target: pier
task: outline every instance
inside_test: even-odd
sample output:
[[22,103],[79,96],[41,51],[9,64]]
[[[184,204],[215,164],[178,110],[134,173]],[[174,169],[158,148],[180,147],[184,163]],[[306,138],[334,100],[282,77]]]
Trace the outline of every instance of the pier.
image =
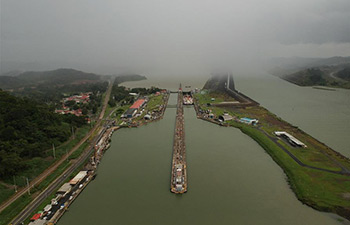
[[173,148],[172,167],[171,174],[171,192],[178,194],[187,192],[187,171],[186,156],[185,139],[184,126],[183,103],[183,94],[181,84],[178,92],[177,109],[175,125],[174,139]]

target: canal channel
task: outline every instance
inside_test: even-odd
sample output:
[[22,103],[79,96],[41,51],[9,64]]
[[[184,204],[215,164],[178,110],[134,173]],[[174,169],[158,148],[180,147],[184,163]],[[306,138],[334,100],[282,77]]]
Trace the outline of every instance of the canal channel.
[[[182,195],[174,195],[169,190],[173,137],[176,109],[168,108],[165,113],[164,119],[138,128],[122,129],[114,133],[110,149],[106,153],[98,170],[98,176],[83,192],[61,219],[58,225],[81,224],[87,225],[106,224],[143,224],[147,225],[162,224],[247,224],[312,225],[341,224],[334,215],[316,211],[298,201],[286,182],[286,178],[283,172],[265,151],[250,138],[236,129],[222,127],[197,119],[193,107],[184,107],[188,174],[188,192]],[[177,94],[172,94],[169,100],[169,104],[176,104]]]

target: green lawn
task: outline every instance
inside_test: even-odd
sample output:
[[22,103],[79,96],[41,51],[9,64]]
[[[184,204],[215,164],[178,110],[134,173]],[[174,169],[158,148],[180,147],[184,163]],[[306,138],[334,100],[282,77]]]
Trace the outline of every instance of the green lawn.
[[[214,103],[229,102],[236,101],[236,100],[228,95],[220,93],[215,92],[211,93],[206,92],[204,93],[196,93],[195,96],[201,103],[205,104],[210,103]],[[211,99],[214,98],[214,100]]]
[[105,118],[110,114],[112,110],[116,108],[118,106],[114,107],[111,107],[108,103],[105,111],[103,119],[104,118]]
[[9,198],[13,193],[14,195],[14,189],[11,189],[7,187],[2,184],[0,184],[0,202],[2,202]]
[[22,210],[24,209],[26,205],[30,203],[32,199],[32,196],[30,196],[27,194],[25,194],[10,205],[0,213],[0,225],[5,225],[9,224],[14,217]]
[[159,107],[160,105],[164,104],[163,97],[163,95],[159,95],[157,96],[152,96],[149,98],[149,102],[147,104],[146,109],[150,111],[155,109]]

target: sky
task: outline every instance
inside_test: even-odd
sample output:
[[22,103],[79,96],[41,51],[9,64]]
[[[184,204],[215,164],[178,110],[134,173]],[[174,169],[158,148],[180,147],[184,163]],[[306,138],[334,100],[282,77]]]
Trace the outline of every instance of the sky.
[[350,0],[179,0],[175,1],[163,0],[32,0],[0,0],[0,71],[16,69],[34,70],[53,69],[65,67],[103,74],[115,74],[123,72],[150,73],[173,75],[178,74],[190,74],[229,69],[243,70],[258,66],[270,57],[317,57],[350,56]]

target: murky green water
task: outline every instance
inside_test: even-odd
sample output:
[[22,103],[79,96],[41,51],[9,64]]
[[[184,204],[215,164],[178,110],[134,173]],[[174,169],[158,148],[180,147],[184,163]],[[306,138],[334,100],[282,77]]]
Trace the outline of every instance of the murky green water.
[[[235,224],[293,225],[298,224],[313,225],[340,224],[332,215],[318,212],[300,203],[288,186],[283,172],[264,151],[259,145],[236,129],[220,127],[195,118],[194,108],[185,108],[185,122],[188,168],[188,193],[178,196],[170,193],[170,172],[172,152],[172,142],[175,117],[175,109],[168,108],[163,120],[138,128],[118,130],[112,137],[112,145],[104,157],[98,171],[98,177],[84,191],[74,203],[60,221],[59,225],[82,224],[86,225],[109,224],[143,224],[147,225],[162,224]],[[169,104],[176,104],[176,96],[172,95]]]

